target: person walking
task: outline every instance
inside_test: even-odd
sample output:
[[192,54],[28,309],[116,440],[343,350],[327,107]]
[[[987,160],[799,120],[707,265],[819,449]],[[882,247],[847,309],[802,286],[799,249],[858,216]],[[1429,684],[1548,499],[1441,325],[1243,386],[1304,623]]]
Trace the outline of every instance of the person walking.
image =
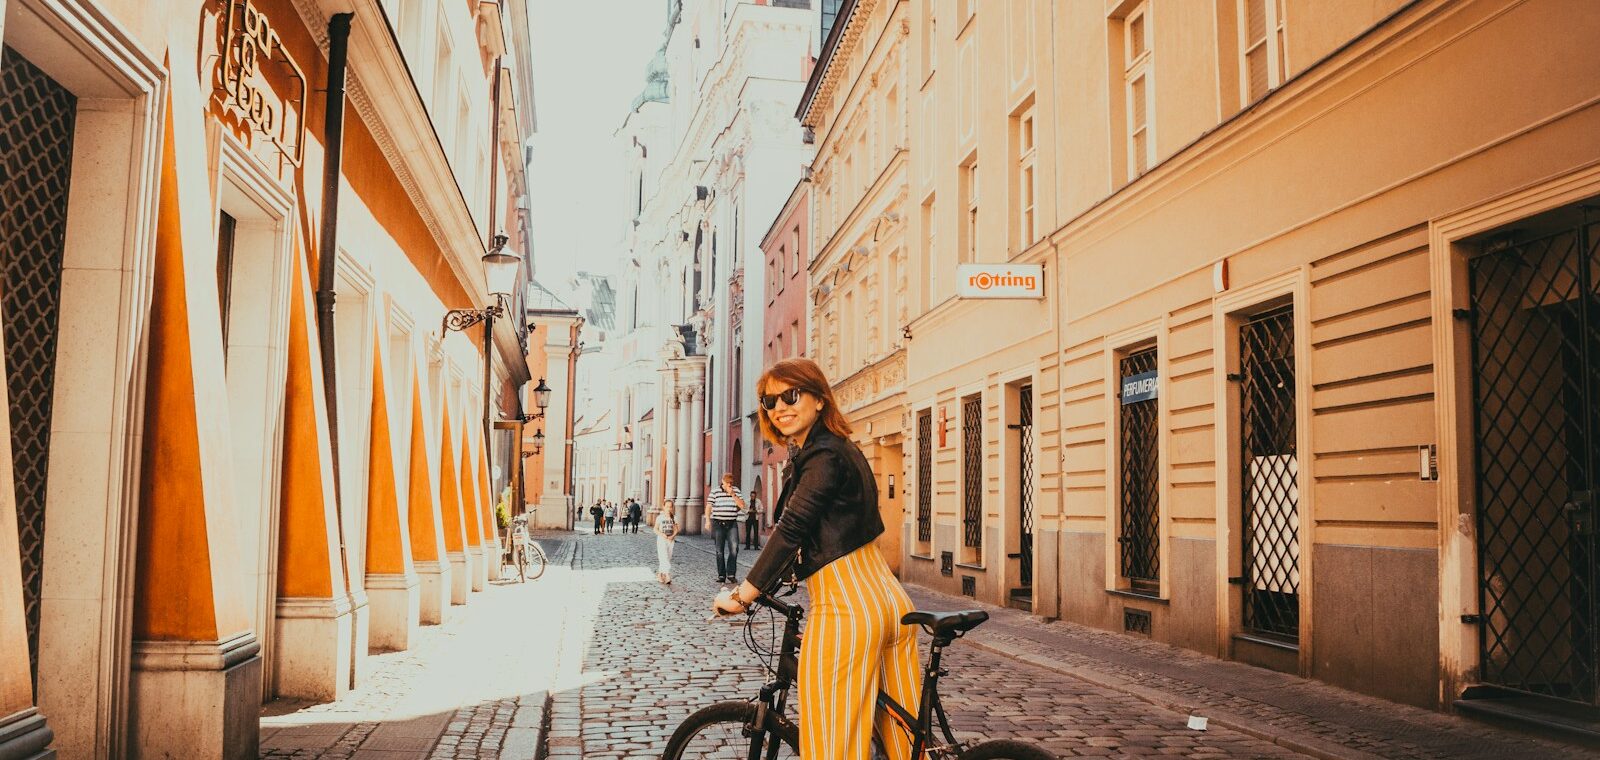
[[762,504],[758,495],[753,492],[744,515],[744,548],[748,549],[757,550],[761,549],[760,538],[762,515]]
[[630,498],[628,504],[628,517],[634,534],[638,533],[643,511],[641,504],[635,499]]
[[602,503],[604,503],[605,523],[606,532],[609,533],[613,531],[615,522],[616,512],[616,506],[607,500]]
[[[791,446],[790,471],[776,505],[777,525],[744,582],[715,596],[712,610],[723,615],[744,612],[760,596],[774,593],[786,577],[805,581],[811,603],[797,671],[801,759],[865,758],[870,757],[878,689],[918,715],[921,680],[915,628],[901,624],[901,617],[915,608],[874,541],[886,530],[878,509],[876,479],[864,455],[850,440],[851,427],[839,410],[828,381],[814,361],[797,358],[777,362],[757,380],[758,422],[767,440]],[[891,760],[908,760],[911,737],[886,715],[879,717],[879,730]]]
[[590,514],[593,520],[593,535],[600,535],[604,533],[604,520],[603,511],[599,502],[595,502],[589,509]]
[[719,583],[733,583],[737,572],[738,536],[738,524],[745,507],[744,501],[733,484],[733,474],[725,473],[718,488],[711,493],[711,517]]
[[663,501],[662,507],[653,527],[657,535],[656,545],[658,558],[658,569],[657,574],[658,582],[671,585],[671,562],[675,541],[680,528],[674,518],[672,500]]

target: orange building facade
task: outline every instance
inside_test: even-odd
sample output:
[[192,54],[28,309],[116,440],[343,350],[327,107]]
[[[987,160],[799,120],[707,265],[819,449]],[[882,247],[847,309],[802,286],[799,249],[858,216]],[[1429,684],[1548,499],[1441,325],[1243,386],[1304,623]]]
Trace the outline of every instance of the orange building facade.
[[[0,755],[24,757],[256,757],[260,705],[277,697],[332,700],[364,679],[368,652],[407,649],[419,625],[436,624],[499,571],[496,504],[519,460],[518,434],[493,435],[491,422],[521,415],[528,372],[522,289],[504,299],[492,331],[445,329],[445,311],[493,305],[480,260],[502,231],[526,263],[524,140],[534,126],[524,3],[442,3],[191,0],[160,3],[0,1],[0,153],[25,171],[0,177],[8,417],[0,420]],[[328,105],[344,60],[343,101]]]
[[[857,0],[845,3],[800,112],[821,141],[814,167],[818,248],[812,270],[816,356],[847,386],[879,346],[904,336],[904,578],[942,590],[1307,676],[1399,701],[1445,709],[1485,710],[1506,694],[1594,707],[1600,700],[1593,642],[1595,415],[1600,406],[1600,259],[1594,202],[1600,195],[1600,59],[1590,53],[1600,22],[1591,4],[1564,0],[1391,1],[1359,5],[1291,0],[1069,3]],[[874,345],[886,324],[841,300],[895,252],[894,224],[906,224],[908,317]],[[1010,299],[986,298],[981,285],[1035,278]],[[896,219],[862,227],[896,192],[907,196]]]

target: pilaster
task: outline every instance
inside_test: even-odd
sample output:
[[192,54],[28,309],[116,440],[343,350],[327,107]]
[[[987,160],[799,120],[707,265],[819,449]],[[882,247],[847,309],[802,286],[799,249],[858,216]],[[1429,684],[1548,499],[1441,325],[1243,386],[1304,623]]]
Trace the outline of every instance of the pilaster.
[[391,421],[385,373],[387,342],[380,333],[374,341],[367,510],[365,585],[369,601],[369,646],[377,650],[394,651],[408,648],[420,618],[418,580],[414,570],[407,522],[401,513],[398,478],[391,431]]
[[427,445],[421,373],[412,366],[411,399],[410,455],[407,508],[407,524],[414,569],[419,581],[418,621],[425,625],[442,623],[445,609],[450,603],[450,568],[444,542],[444,532],[439,493],[434,486]]
[[474,460],[475,455],[471,443],[473,436],[469,426],[462,434],[462,444],[459,472],[459,495],[467,539],[466,552],[472,559],[472,571],[470,577],[470,590],[476,592],[484,591],[487,580],[487,558],[484,551],[482,512],[479,502],[479,490],[476,482]]
[[441,407],[440,462],[440,479],[439,498],[441,507],[443,538],[450,579],[450,603],[457,605],[466,604],[471,585],[473,570],[473,559],[469,553],[460,489],[457,484],[458,473],[453,445],[448,401]]

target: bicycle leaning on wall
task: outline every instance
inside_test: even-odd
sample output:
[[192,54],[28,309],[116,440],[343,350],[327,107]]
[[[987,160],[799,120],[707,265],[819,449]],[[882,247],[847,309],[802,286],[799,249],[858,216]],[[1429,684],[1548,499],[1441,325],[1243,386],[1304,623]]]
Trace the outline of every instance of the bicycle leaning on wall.
[[547,557],[538,543],[530,537],[526,515],[519,515],[512,519],[512,523],[508,528],[502,556],[502,576],[510,575],[506,568],[514,568],[520,582],[540,578],[547,564]]

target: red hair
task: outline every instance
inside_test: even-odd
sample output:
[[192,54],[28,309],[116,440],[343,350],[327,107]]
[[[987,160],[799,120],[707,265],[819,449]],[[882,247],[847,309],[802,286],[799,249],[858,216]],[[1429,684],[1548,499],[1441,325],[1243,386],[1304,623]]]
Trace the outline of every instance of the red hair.
[[[835,402],[831,386],[819,366],[808,358],[791,358],[779,361],[766,370],[757,381],[756,390],[758,397],[767,394],[769,385],[775,380],[815,396],[823,402],[819,422],[840,437],[848,438],[853,430]],[[765,408],[758,405],[758,421],[763,437],[775,444],[784,444],[784,438],[771,421]]]

